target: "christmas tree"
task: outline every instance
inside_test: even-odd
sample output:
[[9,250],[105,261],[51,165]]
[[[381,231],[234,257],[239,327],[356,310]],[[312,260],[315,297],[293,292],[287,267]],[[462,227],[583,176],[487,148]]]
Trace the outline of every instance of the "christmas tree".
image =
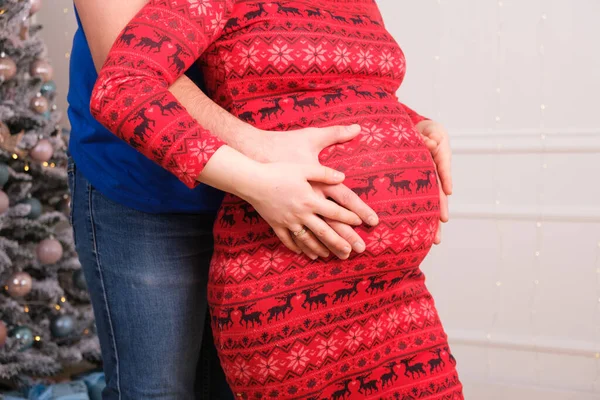
[[45,46],[38,33],[42,27],[33,25],[30,18],[41,7],[41,0],[0,0],[0,285],[0,378],[19,381],[29,376],[47,376],[59,372],[64,365],[78,362],[82,360],[97,361],[100,356],[98,341],[94,333],[93,315],[80,266],[75,252],[72,231],[69,225],[69,199],[67,175],[66,134],[60,125],[61,114],[53,103],[57,88],[52,80],[53,70],[47,59]]

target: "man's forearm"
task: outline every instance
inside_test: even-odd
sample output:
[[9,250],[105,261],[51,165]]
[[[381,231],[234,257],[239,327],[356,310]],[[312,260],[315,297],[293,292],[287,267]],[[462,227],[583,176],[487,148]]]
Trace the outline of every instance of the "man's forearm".
[[215,135],[232,147],[248,157],[257,161],[263,161],[264,147],[265,143],[264,138],[264,132],[239,119],[221,107],[200,90],[200,88],[190,79],[184,75],[175,81],[169,90],[181,103],[187,110],[189,114]]

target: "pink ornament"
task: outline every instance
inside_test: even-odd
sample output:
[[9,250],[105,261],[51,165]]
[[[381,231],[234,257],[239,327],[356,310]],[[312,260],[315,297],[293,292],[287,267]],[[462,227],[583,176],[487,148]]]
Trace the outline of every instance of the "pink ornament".
[[17,272],[11,276],[6,284],[7,290],[11,297],[16,298],[25,296],[31,292],[32,286],[32,277],[28,273],[24,272]]
[[63,250],[62,246],[58,240],[54,239],[45,239],[38,244],[36,251],[38,260],[41,264],[48,265],[54,264],[58,262],[63,256]]
[[5,192],[4,191],[0,191],[0,214],[4,213],[9,207],[9,199]]
[[37,60],[31,64],[30,75],[41,78],[43,82],[50,82],[53,78],[53,68],[49,62],[45,60]]
[[3,54],[0,58],[0,82],[10,80],[15,76],[17,71],[17,67],[15,63],[11,58],[6,56]]
[[30,10],[29,14],[30,16],[34,14],[40,10],[42,5],[42,0],[30,0]]
[[42,114],[48,111],[49,106],[48,102],[45,97],[39,96],[35,96],[31,101],[31,108],[35,111],[40,114]]
[[46,139],[41,139],[36,145],[30,152],[30,156],[35,160],[41,162],[47,162],[52,158],[54,149],[50,141]]

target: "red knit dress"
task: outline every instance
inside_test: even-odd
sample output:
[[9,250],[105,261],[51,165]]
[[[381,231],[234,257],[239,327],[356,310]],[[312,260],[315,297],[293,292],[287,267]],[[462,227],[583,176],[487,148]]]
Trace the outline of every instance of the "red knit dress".
[[291,130],[304,127],[359,123],[363,132],[351,142],[329,147],[320,154],[321,163],[346,173],[346,183],[379,214],[380,224],[373,228],[364,226],[356,229],[367,244],[367,250],[344,261],[332,257],[314,261],[286,249],[258,213],[246,202],[227,194],[214,227],[215,251],[211,266],[208,295],[215,341],[228,381],[237,397],[248,399],[463,399],[462,390],[445,335],[419,265],[430,249],[439,221],[439,191],[434,163],[414,125],[423,118],[400,103],[395,94],[405,75],[405,56],[386,29],[374,0],[304,0],[282,1],[196,0],[151,0],[121,33],[102,70],[92,98],[92,112],[108,128],[192,187],[206,162],[223,143],[196,122],[168,91],[169,85],[196,61],[202,66],[210,97],[239,118],[266,130]]

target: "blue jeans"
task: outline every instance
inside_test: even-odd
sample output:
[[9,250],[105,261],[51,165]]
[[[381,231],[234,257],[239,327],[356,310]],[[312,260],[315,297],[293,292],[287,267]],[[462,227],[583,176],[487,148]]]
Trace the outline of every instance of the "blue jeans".
[[214,214],[147,214],[125,207],[106,198],[92,187],[70,159],[68,169],[69,180],[72,196],[71,218],[74,228],[75,244],[88,286],[96,319],[97,330],[100,341],[107,385],[102,399],[119,400],[126,399],[137,400],[152,399],[171,400],[202,399],[233,399],[217,357],[211,333],[206,295],[209,265],[213,248],[212,229]]

